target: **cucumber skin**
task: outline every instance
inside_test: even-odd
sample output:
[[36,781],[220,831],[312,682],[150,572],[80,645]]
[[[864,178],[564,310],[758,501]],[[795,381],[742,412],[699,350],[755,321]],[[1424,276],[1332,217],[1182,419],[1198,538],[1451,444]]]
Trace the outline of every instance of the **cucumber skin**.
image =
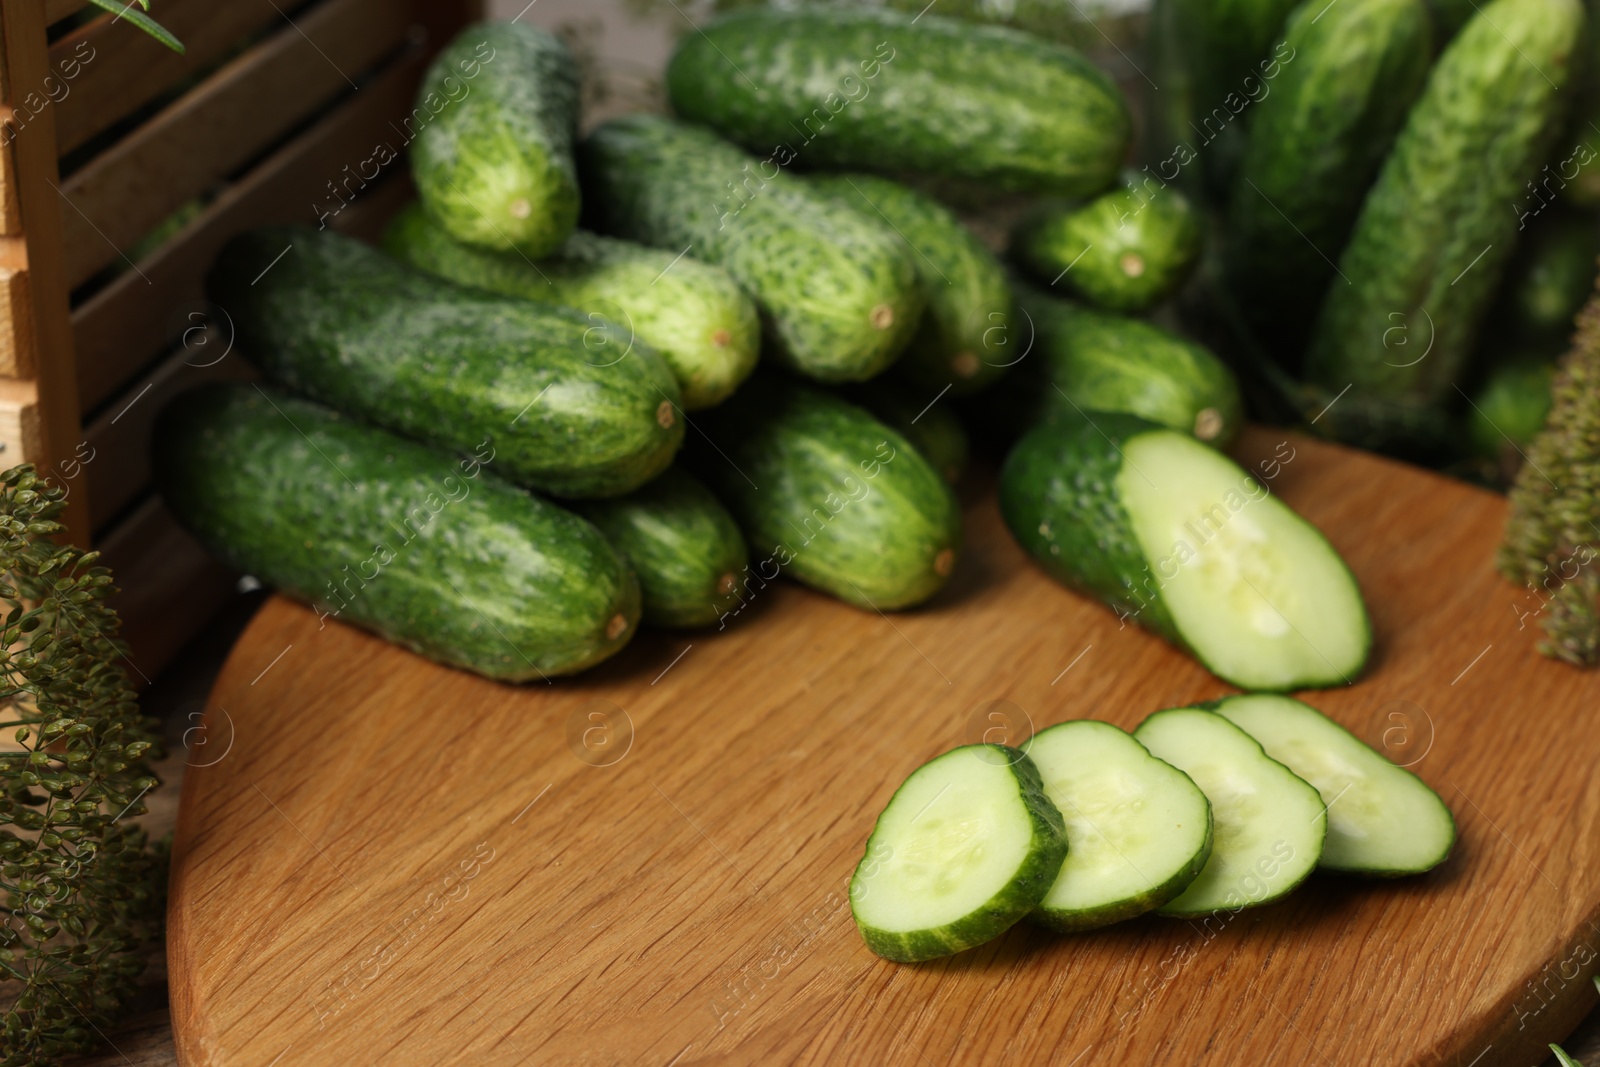
[[[1364,205],[1339,269],[1351,283],[1333,285],[1321,310],[1307,359],[1308,378],[1328,388],[1400,402],[1429,403],[1445,398],[1461,370],[1512,246],[1524,182],[1535,174],[1559,125],[1571,54],[1581,36],[1584,14],[1577,0],[1495,0],[1474,17],[1442,54]],[[1396,323],[1419,331],[1431,322],[1431,350],[1415,362],[1385,346]]]
[[724,401],[754,369],[759,351],[760,325],[755,306],[724,270],[686,257],[676,262],[669,252],[576,230],[551,256],[533,263],[519,253],[476,248],[455,240],[416,203],[402,210],[386,230],[383,249],[401,261],[459,284],[538,302],[577,309],[592,317],[620,318],[626,340],[634,339],[629,330],[666,360],[678,381],[684,410],[697,410]]
[[1014,323],[1013,298],[1002,267],[985,245],[940,203],[889,179],[859,175],[819,175],[808,179],[812,187],[871,218],[886,220],[902,239],[923,291],[926,309],[919,328],[893,369],[895,374],[925,388],[939,391],[949,385],[951,395],[965,395],[984,389],[1002,375],[1013,360],[1006,351]]
[[[368,629],[429,658],[505,682],[580,671],[612,655],[628,642],[638,622],[641,593],[632,571],[595,528],[575,515],[498,479],[475,459],[460,459],[363,424],[290,394],[243,385],[206,385],[181,395],[164,410],[157,425],[155,450],[163,495],[182,523],[220,559],[334,615]],[[335,612],[329,590],[353,598]],[[428,498],[444,501],[431,520]],[[377,575],[363,582],[368,563]]]
[[1426,78],[1433,59],[1429,17],[1422,0],[1356,0],[1333,5],[1302,5],[1289,19],[1283,41],[1295,54],[1257,108],[1231,203],[1225,261],[1227,279],[1258,338],[1289,368],[1297,363],[1319,304],[1337,276],[1330,261],[1346,244],[1367,193]]
[[741,390],[739,402],[706,413],[706,437],[717,449],[691,449],[690,463],[736,517],[756,556],[765,555],[778,568],[770,575],[754,569],[768,580],[780,571],[855,606],[875,611],[913,607],[939,592],[953,569],[962,541],[961,514],[949,486],[905,438],[853,404],[800,383],[759,376]]
[[486,439],[495,446],[497,468],[510,480],[559,496],[607,496],[631,490],[666,468],[684,438],[677,383],[660,357],[640,343],[620,363],[590,362],[594,324],[580,313],[477,292],[412,269],[347,236],[301,227],[269,227],[234,238],[222,251],[206,282],[212,299],[229,313],[240,345],[269,376],[322,402],[439,447],[469,451]]
[[1547,342],[1553,353],[1560,350],[1573,330],[1575,317],[1595,288],[1597,259],[1600,255],[1600,220],[1590,211],[1550,210],[1520,232],[1518,245],[1508,269],[1497,306],[1488,321],[1509,337],[1522,342]]
[[924,302],[915,272],[896,234],[887,226],[840,207],[776,165],[770,178],[762,172],[770,160],[757,160],[708,131],[661,117],[637,114],[600,125],[579,146],[588,216],[593,229],[678,253],[688,249],[695,258],[724,268],[756,302],[773,345],[771,355],[797,371],[821,381],[861,381],[882,372],[899,356],[919,324]]
[[1552,387],[1555,369],[1553,365],[1545,361],[1522,360],[1494,368],[1475,394],[1467,417],[1469,437],[1475,454],[1490,460],[1507,458],[1513,462],[1522,462],[1514,450],[1526,448],[1543,427],[1552,405]]
[[1130,144],[1132,124],[1127,105],[1112,81],[1075,51],[1002,26],[978,26],[929,14],[916,18],[897,12],[827,4],[794,10],[754,9],[729,13],[684,36],[666,71],[667,91],[675,112],[759,153],[786,143],[807,166],[901,171],[977,179],[997,188],[1081,196],[1097,193],[1112,182]]
[[1200,216],[1185,196],[1174,187],[1160,188],[1141,196],[1137,175],[1124,175],[1123,184],[1083,204],[1045,203],[1022,218],[1013,233],[1010,254],[1036,281],[1048,286],[1057,282],[1099,308],[1120,312],[1140,312],[1173,295],[1199,261],[1203,234]]
[[738,603],[735,580],[747,563],[747,548],[734,518],[703,484],[674,465],[640,488],[622,497],[575,503],[574,510],[598,528],[633,567],[641,586],[643,622],[658,627],[696,627],[710,625]]
[[932,392],[924,396],[915,385],[895,380],[895,376],[886,376],[838,391],[843,398],[865,409],[880,421],[905,437],[952,486],[958,483],[967,466],[970,454],[970,441],[961,421],[951,408],[940,404]]
[[1122,411],[1191,435],[1219,448],[1228,446],[1243,426],[1244,412],[1239,386],[1231,370],[1206,348],[1146,321],[1069,302],[1026,286],[1017,286],[1018,304],[1033,329],[1033,349],[1013,379],[1001,385],[1021,411],[1033,410],[1035,418],[1077,414],[1081,411]]
[[[977,910],[955,922],[934,930],[891,932],[869,927],[857,920],[857,926],[872,953],[895,962],[918,962],[950,955],[992,940],[1026,916],[1050,888],[1068,851],[1062,816],[1045,794],[1038,770],[1022,751],[998,744],[980,744],[959,748],[986,748],[1008,763],[1017,779],[1019,793],[1033,824],[1032,846],[1016,879]],[[856,867],[857,878],[872,855],[877,826],[869,837],[863,858]]]
[[1064,417],[1034,427],[1015,445],[1002,466],[998,489],[1002,517],[1020,544],[1050,576],[1070,588],[1103,601],[1123,619],[1129,618],[1191,654],[1156,588],[1147,587],[1148,599],[1139,597],[1139,574],[1156,581],[1134,534],[1129,516],[1115,493],[1115,481],[1122,464],[1121,444],[1143,433],[1164,431],[1163,427],[1126,413],[1096,412],[1090,417]]
[[[579,105],[579,73],[569,51],[555,36],[525,23],[492,22],[469,25],[433,60],[419,88],[418,110],[434,116],[420,127],[411,146],[412,177],[428,210],[449,232],[466,243],[488,248],[515,249],[536,258],[557,248],[575,226],[580,211],[578,181],[572,153]],[[521,197],[528,205],[521,218],[511,205]],[[467,86],[464,95],[452,97],[451,83]],[[431,98],[447,101],[436,113],[426,102]]]

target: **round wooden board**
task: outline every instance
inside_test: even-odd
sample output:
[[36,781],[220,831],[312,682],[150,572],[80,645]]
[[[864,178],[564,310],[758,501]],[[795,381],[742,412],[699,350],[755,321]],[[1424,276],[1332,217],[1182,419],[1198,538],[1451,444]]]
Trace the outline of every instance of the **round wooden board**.
[[216,687],[185,784],[174,858],[169,960],[180,1061],[200,1065],[656,1063],[1452,1064],[1532,1063],[1593,1004],[1600,934],[1599,678],[1535,655],[1537,599],[1494,576],[1491,560],[1505,514],[1502,499],[1407,467],[1280,433],[1254,429],[1237,451],[1250,464],[1293,452],[1270,487],[1324,529],[1357,573],[1373,613],[1377,653],[1360,683],[1310,700],[1432,784],[1456,813],[1461,839],[1449,863],[1426,877],[1383,883],[1318,876],[1281,904],[1196,924],[1148,917],[1096,933],[1062,938],[1025,926],[961,957],[910,967],[880,961],[865,950],[850,918],[845,885],[877,813],[909,770],[951,746],[1071,719],[1096,716],[1130,728],[1156,708],[1219,696],[1228,690],[1186,657],[1042,577],[1003,530],[990,491],[975,492],[966,513],[969,550],[951,587],[925,610],[887,616],[863,612],[781,581],[758,590],[724,632],[646,633],[614,661],[578,678],[511,688],[445,669],[282,600],[269,601],[238,645]]

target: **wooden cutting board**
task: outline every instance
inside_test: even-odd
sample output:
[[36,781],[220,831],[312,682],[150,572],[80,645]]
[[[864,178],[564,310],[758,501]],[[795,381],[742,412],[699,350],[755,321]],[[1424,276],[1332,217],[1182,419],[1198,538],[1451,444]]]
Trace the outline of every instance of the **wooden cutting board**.
[[[1374,617],[1376,656],[1359,684],[1310,699],[1429,782],[1455,811],[1461,838],[1449,863],[1428,876],[1384,884],[1318,876],[1284,902],[1205,927],[1151,916],[1085,936],[1055,936],[1024,925],[968,954],[919,966],[892,965],[868,954],[851,923],[845,886],[875,817],[907,772],[948,747],[1092,715],[1131,728],[1151,711],[1228,691],[1185,656],[1042,577],[1011,542],[985,489],[965,509],[969,550],[951,587],[925,610],[887,616],[857,610],[781,581],[764,588],[724,632],[644,633],[616,660],[580,678],[513,688],[444,669],[280,599],[269,602],[236,647],[215,689],[184,791],[173,865],[169,959],[178,1048],[184,1065],[895,1063],[1528,1065],[1594,1005],[1600,936],[1600,678],[1536,656],[1535,599],[1492,573],[1505,505],[1497,496],[1362,454],[1288,437],[1293,456],[1270,486],[1326,532],[1357,573]],[[1277,431],[1253,430],[1237,452],[1252,465],[1286,441]]]

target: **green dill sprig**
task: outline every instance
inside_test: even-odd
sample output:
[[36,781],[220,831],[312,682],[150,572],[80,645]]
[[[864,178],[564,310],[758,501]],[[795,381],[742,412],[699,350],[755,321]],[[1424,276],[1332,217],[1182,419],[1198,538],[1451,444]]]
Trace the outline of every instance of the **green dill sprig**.
[[0,995],[16,996],[0,1019],[0,1067],[49,1067],[68,1054],[94,1048],[132,992],[145,962],[143,951],[160,932],[166,864],[164,850],[151,847],[131,819],[145,811],[143,799],[157,783],[145,760],[161,755],[154,723],[141,715],[123,665],[124,647],[114,638],[120,622],[105,600],[114,591],[108,569],[95,565],[99,554],[53,543],[66,494],[24,465],[0,474],[0,712],[0,727],[16,744],[0,751]]

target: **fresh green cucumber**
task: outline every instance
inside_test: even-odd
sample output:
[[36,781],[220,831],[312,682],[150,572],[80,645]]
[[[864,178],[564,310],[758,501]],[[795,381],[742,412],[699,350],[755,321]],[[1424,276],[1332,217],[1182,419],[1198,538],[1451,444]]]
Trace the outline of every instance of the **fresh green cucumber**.
[[766,320],[774,346],[772,354],[799,372],[824,381],[861,381],[883,371],[900,353],[918,325],[924,303],[914,268],[890,226],[839,206],[770,159],[758,161],[708,131],[661,117],[636,114],[600,125],[580,145],[587,209],[595,229],[721,266],[752,296]]
[[1003,270],[989,249],[946,208],[930,198],[888,179],[860,174],[813,176],[811,184],[839,202],[887,224],[901,237],[922,289],[927,309],[919,329],[895,367],[895,373],[923,387],[940,390],[948,386],[953,396],[974,392],[992,383],[1011,363],[1013,299]]
[[1015,537],[1053,577],[1110,605],[1123,620],[1131,619],[1189,651],[1214,674],[1244,689],[1281,690],[1349,683],[1362,671],[1371,642],[1370,628],[1359,590],[1345,563],[1317,529],[1288,508],[1235,462],[1191,437],[1121,413],[1093,413],[1043,424],[1026,434],[1004,462],[999,489],[1002,514]]
[[580,312],[482,293],[415,270],[349,237],[302,227],[269,227],[236,237],[223,249],[207,281],[210,294],[232,319],[241,348],[272,377],[325,403],[409,436],[448,448],[468,451],[484,439],[494,443],[498,470],[512,481],[561,496],[607,496],[632,490],[665,468],[684,438],[678,387],[668,367],[651,348],[614,335],[618,327],[595,323]]
[[1223,698],[1213,709],[1252,736],[1271,757],[1318,790],[1327,816],[1327,834],[1317,866],[1326,870],[1382,876],[1395,876],[1424,872],[1446,860],[1457,836],[1453,817],[1441,798],[1413,773],[1390,762],[1318,710],[1285,696],[1259,694]]
[[413,266],[464,285],[581,310],[596,323],[605,318],[622,327],[619,349],[636,335],[665,359],[679,382],[684,410],[696,410],[724,401],[754,368],[759,350],[760,326],[755,306],[725,271],[706,263],[629,242],[577,230],[550,257],[532,262],[518,252],[473,248],[455,240],[417,204],[398,213],[385,234],[384,249]]
[[1158,711],[1142,722],[1132,735],[1154,755],[1186,773],[1208,798],[1214,823],[1214,844],[1204,868],[1182,893],[1158,909],[1160,914],[1176,917],[1196,917],[1271,903],[1289,893],[1315,869],[1323,850],[1328,818],[1319,791],[1268,755],[1252,736],[1215,712],[1194,707]]
[[677,115],[709,126],[750,150],[765,153],[779,148],[808,166],[883,170],[979,179],[992,188],[1055,192],[1068,196],[1091,195],[1112,183],[1130,142],[1131,122],[1126,103],[1112,81],[1075,51],[1008,28],[972,25],[925,12],[918,16],[857,6],[827,5],[788,10],[763,7],[729,13],[684,36],[665,73],[668,94]]
[[957,484],[966,468],[970,451],[968,435],[960,419],[948,403],[941,404],[937,392],[919,390],[915,385],[886,376],[840,391],[845,399],[867,409],[873,416],[905,437],[951,485]]
[[1557,352],[1572,333],[1576,315],[1595,288],[1597,261],[1600,256],[1600,221],[1593,212],[1550,207],[1539,211],[1522,231],[1496,305],[1487,322],[1497,333],[1523,343],[1545,343]]
[[466,27],[436,58],[425,75],[409,125],[412,176],[426,209],[458,240],[488,248],[513,249],[537,258],[554,251],[575,227],[580,211],[579,189],[572,151],[579,105],[579,77],[576,63],[559,38],[524,22],[485,22]]
[[886,960],[915,962],[953,954],[993,939],[1029,913],[1053,883],[1068,849],[1061,816],[1043,791],[1039,774],[1026,755],[1004,745],[984,744],[959,747],[916,769],[898,789],[878,819],[848,890],[853,917],[869,949]]
[[735,520],[704,485],[674,465],[645,485],[624,496],[575,504],[575,510],[598,528],[633,566],[641,585],[644,623],[663,627],[699,627],[715,622],[738,603],[738,576],[747,563],[746,546]]
[[1019,306],[1032,330],[1032,348],[1017,370],[1016,380],[1000,386],[1025,410],[1032,409],[1036,415],[1075,414],[1081,411],[1123,411],[1192,435],[1219,448],[1231,442],[1244,422],[1239,386],[1231,370],[1207,349],[1150,322],[1069,302],[1021,285],[1017,289]]
[[[1352,236],[1339,261],[1340,283],[1332,285],[1317,321],[1307,359],[1307,377],[1326,388],[1402,404],[1435,402],[1450,395],[1515,240],[1524,183],[1536,173],[1560,124],[1571,55],[1581,36],[1585,13],[1577,0],[1494,0],[1481,9],[1441,55],[1363,207]],[[1390,343],[1399,335],[1409,339],[1402,350]]]
[[1164,187],[1156,180],[1125,172],[1120,186],[1080,205],[1048,201],[1022,217],[1013,233],[1009,254],[1040,284],[1063,287],[1099,307],[1120,312],[1141,312],[1173,294],[1193,269],[1202,247],[1202,220],[1185,196],[1174,187]]
[[1501,460],[1510,451],[1512,460],[1521,461],[1519,451],[1526,448],[1543,428],[1552,404],[1552,389],[1555,367],[1547,360],[1525,357],[1514,359],[1493,369],[1471,399],[1468,421],[1468,430],[1474,453],[1486,459]]
[[1283,39],[1294,55],[1254,111],[1250,137],[1232,193],[1225,259],[1227,281],[1256,336],[1285,366],[1296,366],[1324,293],[1337,278],[1333,262],[1345,245],[1365,197],[1426,78],[1432,59],[1428,13],[1422,0],[1327,0],[1300,6],[1290,18]]
[[506,483],[485,468],[495,454],[489,441],[462,460],[275,389],[248,385],[208,385],[180,395],[161,415],[155,437],[156,468],[166,503],[187,528],[221,560],[315,606],[321,615],[365,627],[434,660],[501,680],[521,681],[582,670],[614,654],[630,639],[640,616],[640,590],[632,571],[596,528],[576,515]]
[[1159,908],[1183,892],[1205,866],[1212,849],[1212,816],[1207,798],[1187,775],[1149,753],[1139,742],[1115,726],[1091,719],[1059,724],[1039,732],[1025,746],[1042,779],[1045,793],[1062,815],[1069,850],[1054,883],[1030,917],[1041,924],[1065,933],[1105,926]]
[[706,440],[716,445],[690,451],[698,470],[737,517],[756,557],[764,557],[755,570],[768,580],[781,572],[857,606],[881,610],[911,607],[932,597],[951,575],[961,544],[960,514],[951,490],[934,468],[905,438],[853,404],[796,382],[758,376],[741,390],[739,402],[714,409],[705,418]]

